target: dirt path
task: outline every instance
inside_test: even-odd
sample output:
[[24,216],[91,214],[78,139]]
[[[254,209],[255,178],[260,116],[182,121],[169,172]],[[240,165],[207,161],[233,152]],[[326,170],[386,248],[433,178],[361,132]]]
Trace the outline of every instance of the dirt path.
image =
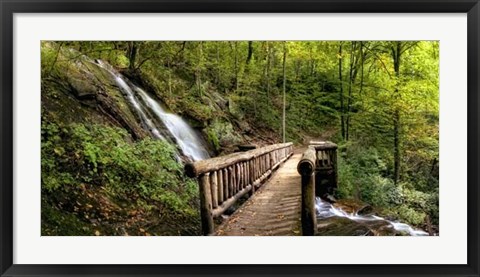
[[304,149],[296,149],[293,156],[285,162],[261,188],[239,209],[225,222],[218,227],[215,235],[228,236],[283,236],[300,235],[301,231],[300,218],[301,197],[300,176],[297,172],[297,165],[300,159]]

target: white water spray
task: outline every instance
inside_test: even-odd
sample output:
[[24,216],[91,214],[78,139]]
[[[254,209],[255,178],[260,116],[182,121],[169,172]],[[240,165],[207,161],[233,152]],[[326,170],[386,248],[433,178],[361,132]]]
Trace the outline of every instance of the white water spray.
[[323,200],[319,197],[316,197],[316,201],[315,205],[317,214],[317,218],[324,219],[336,216],[337,217],[342,217],[350,219],[357,222],[368,221],[383,221],[387,222],[392,225],[395,230],[401,232],[405,232],[412,236],[428,236],[427,232],[420,230],[416,230],[407,224],[403,223],[390,221],[378,216],[374,215],[359,215],[356,213],[348,213],[343,210],[333,206],[333,205]]
[[168,131],[172,136],[184,155],[196,161],[209,158],[208,152],[202,143],[202,141],[192,128],[178,115],[166,112],[158,102],[142,89],[128,83],[125,78],[110,65],[99,60],[94,63],[108,72],[114,77],[114,81],[123,93],[127,100],[141,120],[145,128],[157,139],[166,139],[162,135],[150,114],[154,115],[164,124]]
[[142,99],[151,110],[165,125],[174,138],[184,154],[195,160],[201,160],[209,157],[208,153],[201,143],[201,140],[192,128],[178,115],[166,112],[157,101],[156,101],[140,88],[136,87],[136,89]]

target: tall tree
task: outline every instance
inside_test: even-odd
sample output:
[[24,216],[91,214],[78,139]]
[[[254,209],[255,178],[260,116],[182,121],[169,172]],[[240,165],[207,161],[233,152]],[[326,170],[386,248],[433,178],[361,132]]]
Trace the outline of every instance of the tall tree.
[[129,64],[129,68],[131,71],[135,70],[135,65],[137,56],[138,48],[138,42],[132,41],[130,41],[128,45],[128,54]]
[[343,42],[339,42],[338,59],[338,72],[340,87],[340,107],[341,127],[341,131],[342,139],[346,140],[345,123],[345,109],[344,102],[343,81],[343,75],[342,71],[343,57],[342,46]]
[[198,60],[195,73],[196,78],[197,90],[198,95],[202,96],[202,76],[201,76],[203,64],[203,42],[199,42],[198,47]]
[[249,65],[252,58],[253,52],[253,41],[248,41],[248,50],[246,62],[247,66]]
[[238,42],[236,41],[233,42],[234,54],[234,63],[235,81],[235,90],[238,91],[239,87],[239,74],[238,57]]
[[416,46],[419,42],[410,42],[396,41],[391,43],[390,49],[396,79],[394,93],[394,99],[397,105],[395,105],[393,117],[393,125],[394,147],[394,183],[397,184],[400,178],[401,166],[401,154],[402,142],[401,138],[402,126],[400,106],[398,103],[402,101],[402,97],[399,90],[401,83],[401,68],[402,54],[406,51]]
[[285,144],[286,140],[286,93],[286,70],[287,50],[287,42],[284,42],[283,57],[283,110],[282,117],[283,141]]

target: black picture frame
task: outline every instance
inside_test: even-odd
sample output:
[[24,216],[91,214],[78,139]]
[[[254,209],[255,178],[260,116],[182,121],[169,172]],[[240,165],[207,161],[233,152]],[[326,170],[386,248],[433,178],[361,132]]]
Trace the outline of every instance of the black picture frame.
[[[225,275],[242,276],[345,276],[370,275],[387,276],[479,276],[479,204],[479,136],[480,113],[479,90],[479,21],[480,5],[478,0],[335,0],[222,0],[130,0],[116,1],[104,0],[100,1],[84,0],[0,0],[2,29],[0,49],[1,53],[0,134],[0,201],[1,208],[0,249],[0,276],[153,276],[221,276]],[[468,155],[468,234],[468,263],[464,265],[326,265],[140,265],[25,265],[13,264],[13,159],[13,147],[14,143],[13,128],[13,17],[14,13],[127,13],[125,12],[146,13],[169,13],[173,12],[192,13],[229,13],[258,12],[277,13],[367,13],[467,13],[468,37]]]

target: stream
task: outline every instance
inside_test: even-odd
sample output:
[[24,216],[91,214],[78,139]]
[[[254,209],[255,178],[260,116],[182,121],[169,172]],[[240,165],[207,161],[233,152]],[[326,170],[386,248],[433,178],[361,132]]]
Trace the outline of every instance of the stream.
[[373,214],[361,215],[357,212],[351,213],[346,212],[345,210],[317,197],[315,206],[317,214],[317,224],[319,227],[319,235],[358,235],[362,236],[379,235],[398,235],[421,236],[428,236],[429,234],[425,231],[412,228],[410,225],[395,221],[391,221]]

